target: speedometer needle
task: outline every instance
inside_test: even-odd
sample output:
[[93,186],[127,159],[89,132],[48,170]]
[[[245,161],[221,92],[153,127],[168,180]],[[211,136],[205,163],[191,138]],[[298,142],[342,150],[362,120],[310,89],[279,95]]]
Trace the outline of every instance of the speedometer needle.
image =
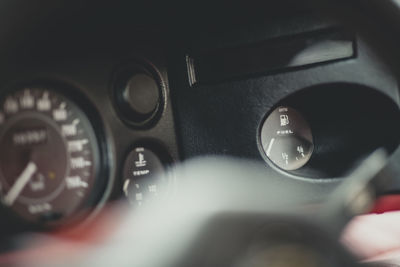
[[29,181],[35,172],[36,172],[37,168],[36,164],[30,161],[24,170],[16,180],[14,184],[8,192],[4,199],[4,203],[11,206],[19,195],[25,186]]

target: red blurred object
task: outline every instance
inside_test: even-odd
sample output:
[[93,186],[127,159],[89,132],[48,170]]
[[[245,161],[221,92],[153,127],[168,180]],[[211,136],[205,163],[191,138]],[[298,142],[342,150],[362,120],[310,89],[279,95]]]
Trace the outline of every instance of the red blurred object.
[[378,214],[393,211],[400,211],[400,194],[394,194],[392,195],[388,195],[380,196],[375,203],[374,207],[370,213],[376,213]]

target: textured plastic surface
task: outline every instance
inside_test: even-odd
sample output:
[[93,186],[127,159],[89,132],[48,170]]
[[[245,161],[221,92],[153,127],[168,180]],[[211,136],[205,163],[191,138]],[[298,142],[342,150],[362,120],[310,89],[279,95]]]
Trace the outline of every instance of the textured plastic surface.
[[[225,20],[223,26],[204,30],[188,36],[185,45],[176,50],[173,67],[170,78],[174,103],[182,158],[190,158],[203,155],[224,155],[261,160],[262,156],[258,137],[260,126],[266,115],[281,101],[295,93],[310,87],[339,83],[363,85],[377,91],[383,97],[387,96],[392,99],[394,106],[398,105],[398,87],[396,79],[388,67],[380,61],[378,57],[360,36],[356,35],[356,58],[347,60],[322,64],[300,68],[285,72],[263,73],[255,74],[229,81],[199,85],[191,87],[187,76],[185,51],[198,51],[202,49],[215,49],[234,45],[249,44],[283,36],[288,36],[305,32],[311,33],[317,29],[332,28],[332,22],[323,20],[311,12],[306,16],[300,12],[297,16],[289,13],[285,10],[276,10],[275,16],[266,18],[256,17],[263,22],[237,25],[234,21]],[[340,99],[346,99],[347,95],[346,89],[335,94],[334,89],[332,94],[337,96],[336,108],[341,109]],[[355,98],[355,107],[360,102],[364,101],[365,93],[361,90]],[[331,172],[322,176],[326,178],[334,178],[342,174]],[[320,100],[316,97],[308,100],[317,104]],[[347,170],[357,162],[349,160]],[[374,109],[379,110],[379,105],[370,107],[372,114]],[[297,176],[307,178],[311,175],[303,174]],[[368,136],[369,133],[364,131],[361,135]],[[282,177],[289,175],[281,173]],[[267,164],[265,168],[272,168]],[[349,136],[343,138],[355,138]],[[320,92],[321,97],[325,94]],[[313,112],[318,113],[318,109]]]

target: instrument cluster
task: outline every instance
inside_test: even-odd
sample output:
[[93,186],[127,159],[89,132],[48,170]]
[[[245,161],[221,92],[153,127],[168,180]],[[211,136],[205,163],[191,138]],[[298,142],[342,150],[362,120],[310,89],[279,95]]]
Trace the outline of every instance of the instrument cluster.
[[[172,180],[166,176],[162,180],[152,178],[166,173],[169,166],[176,158],[175,153],[169,150],[161,138],[166,137],[172,139],[165,128],[161,114],[168,113],[170,108],[167,104],[167,88],[161,74],[154,65],[143,61],[136,61],[118,67],[110,76],[112,83],[106,95],[65,82],[48,79],[40,79],[27,82],[17,82],[2,89],[0,96],[0,195],[2,209],[11,214],[10,222],[45,230],[65,226],[74,226],[93,218],[104,205],[111,200],[124,198],[134,206],[140,206],[148,200],[162,193],[164,187]],[[111,110],[98,104],[91,94],[106,99],[109,103]],[[111,115],[114,119],[104,118]]]

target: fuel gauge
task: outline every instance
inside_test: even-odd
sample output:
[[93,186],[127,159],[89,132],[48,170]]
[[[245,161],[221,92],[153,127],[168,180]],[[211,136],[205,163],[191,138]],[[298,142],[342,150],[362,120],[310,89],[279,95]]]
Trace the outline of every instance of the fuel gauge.
[[307,163],[311,157],[314,147],[312,134],[310,126],[301,114],[291,107],[281,106],[276,109],[268,116],[263,125],[261,131],[261,141],[263,149],[266,155],[275,165],[284,170],[290,171],[299,169]]

